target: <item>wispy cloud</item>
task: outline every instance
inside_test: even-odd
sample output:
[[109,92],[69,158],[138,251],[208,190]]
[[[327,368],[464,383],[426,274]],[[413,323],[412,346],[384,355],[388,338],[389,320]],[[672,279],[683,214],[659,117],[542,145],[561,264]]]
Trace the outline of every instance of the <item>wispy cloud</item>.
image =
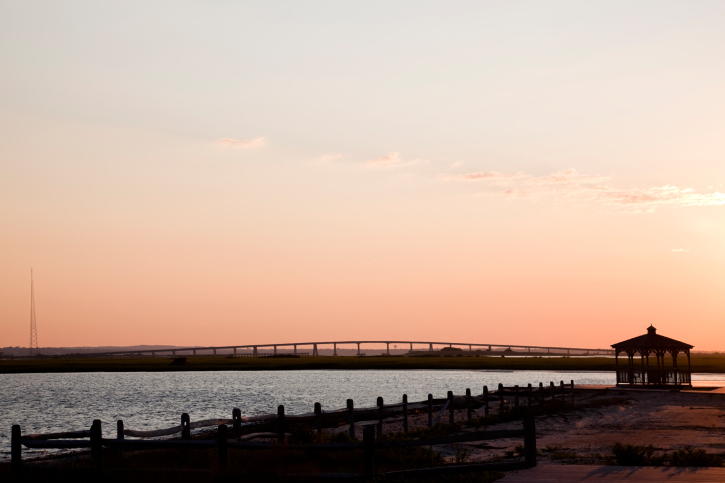
[[670,250],[672,252],[688,252],[691,250],[687,249],[681,248],[678,248]]
[[318,164],[323,164],[332,162],[337,160],[341,158],[343,154],[337,153],[326,153],[312,159],[312,162]]
[[371,160],[365,163],[367,167],[382,168],[390,168],[423,164],[426,162],[421,159],[403,160],[398,152],[391,152],[383,156],[374,160]]
[[592,202],[634,213],[652,211],[659,206],[714,206],[725,205],[725,193],[717,192],[701,192],[694,189],[670,185],[644,188],[619,188],[611,186],[611,178],[607,176],[581,174],[573,168],[543,176],[533,176],[521,172],[513,173],[506,173],[494,171],[469,173],[460,175],[439,175],[441,179],[450,181],[481,182],[487,188],[482,194],[492,196],[515,197],[546,198],[554,200],[565,200],[578,203]]
[[229,138],[223,138],[216,141],[215,144],[222,146],[247,149],[248,148],[253,148],[260,147],[266,144],[267,141],[265,137],[259,137],[254,139],[244,140],[240,140]]

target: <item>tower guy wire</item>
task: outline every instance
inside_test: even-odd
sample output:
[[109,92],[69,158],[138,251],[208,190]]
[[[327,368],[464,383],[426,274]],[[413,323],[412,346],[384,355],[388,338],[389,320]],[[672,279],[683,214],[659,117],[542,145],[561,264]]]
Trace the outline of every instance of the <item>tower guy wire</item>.
[[30,324],[30,336],[29,355],[31,356],[39,354],[38,338],[37,333],[36,314],[35,309],[34,294],[33,271],[31,267],[31,301]]

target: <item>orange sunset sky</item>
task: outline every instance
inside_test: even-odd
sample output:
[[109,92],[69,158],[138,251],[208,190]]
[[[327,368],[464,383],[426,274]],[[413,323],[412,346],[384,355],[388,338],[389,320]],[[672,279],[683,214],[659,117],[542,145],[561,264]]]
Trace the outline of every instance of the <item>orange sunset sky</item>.
[[71,2],[0,1],[0,346],[28,346],[31,268],[34,272],[40,347],[145,344],[214,345],[346,339],[407,339],[600,347],[643,333],[649,324],[704,351],[725,348],[725,2],[662,1],[230,2],[223,1]]

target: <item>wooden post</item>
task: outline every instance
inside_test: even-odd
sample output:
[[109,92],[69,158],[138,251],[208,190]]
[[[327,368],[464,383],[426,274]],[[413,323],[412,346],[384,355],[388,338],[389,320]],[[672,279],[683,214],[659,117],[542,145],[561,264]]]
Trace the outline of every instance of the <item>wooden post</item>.
[[378,412],[377,435],[378,438],[381,438],[383,433],[383,427],[384,407],[383,398],[378,396],[377,400]]
[[514,402],[515,407],[518,407],[519,405],[519,387],[520,386],[516,385],[514,387],[514,393],[515,397]]
[[404,433],[408,433],[408,399],[407,394],[404,394],[402,404],[403,402],[403,429]]
[[488,390],[487,386],[484,386],[483,390],[484,408],[484,412],[485,416],[489,416],[489,400]]
[[322,426],[322,414],[321,405],[318,401],[314,404],[315,422],[315,426],[318,436],[321,434]]
[[499,383],[498,387],[499,399],[500,404],[499,405],[499,412],[503,414],[504,408],[504,388],[502,383]]
[[100,467],[102,464],[102,429],[101,420],[94,420],[90,430],[90,438],[92,461],[95,467]]
[[565,402],[565,386],[563,381],[560,381],[560,388],[561,398],[562,402]]
[[120,440],[124,440],[124,424],[123,420],[118,420],[117,423],[117,439]]
[[471,392],[470,388],[466,388],[466,394],[467,414],[467,419],[469,422],[472,418],[472,413],[471,396]]
[[532,467],[536,466],[536,455],[537,457],[536,441],[535,418],[533,413],[527,412],[524,417],[524,430],[525,462],[528,467]]
[[540,403],[543,403],[544,399],[544,393],[543,384],[541,381],[539,384],[539,395],[538,393]]
[[452,391],[448,391],[447,396],[449,403],[448,407],[449,413],[449,424],[453,425],[454,423],[454,419],[453,398],[453,393]]
[[355,438],[355,433],[354,406],[353,399],[347,399],[348,418],[349,426],[349,430],[348,430],[350,438],[353,439]]
[[13,471],[20,471],[22,464],[21,427],[18,425],[13,425],[11,432],[11,467]]
[[527,387],[527,405],[529,408],[532,404],[532,396],[533,398],[532,389],[532,385],[529,383]]
[[284,437],[285,421],[284,422],[285,414],[284,405],[278,405],[278,443],[283,445],[284,441]]
[[233,422],[233,437],[238,439],[241,435],[241,410],[238,408],[233,408],[232,416]]
[[550,387],[551,397],[551,401],[554,402],[555,396],[555,387],[554,383],[550,381]]
[[218,425],[218,462],[219,470],[225,472],[228,466],[228,427],[224,424]]
[[574,405],[574,380],[571,380],[571,404]]
[[365,481],[372,481],[374,474],[374,453],[375,427],[372,425],[363,426],[363,435],[364,457],[364,472],[363,476]]
[[189,413],[184,413],[181,415],[182,435],[182,439],[191,439],[190,432],[190,418],[188,414]]

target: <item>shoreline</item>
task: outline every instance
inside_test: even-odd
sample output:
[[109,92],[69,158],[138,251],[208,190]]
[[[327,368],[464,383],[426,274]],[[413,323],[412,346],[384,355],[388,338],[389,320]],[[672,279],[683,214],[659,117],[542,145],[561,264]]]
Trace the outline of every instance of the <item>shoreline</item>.
[[[184,364],[173,364],[173,358],[161,356],[151,357],[110,357],[96,358],[86,357],[68,358],[10,359],[0,360],[0,374],[65,373],[92,372],[161,372],[210,371],[331,370],[421,370],[444,369],[467,370],[510,370],[515,371],[538,370],[599,372],[613,372],[615,368],[615,359],[606,357],[503,357],[499,356],[463,357],[441,356],[433,357],[385,356],[306,356],[297,358],[243,357],[201,355],[186,357]],[[725,374],[725,354],[693,354],[692,359],[692,373]]]

